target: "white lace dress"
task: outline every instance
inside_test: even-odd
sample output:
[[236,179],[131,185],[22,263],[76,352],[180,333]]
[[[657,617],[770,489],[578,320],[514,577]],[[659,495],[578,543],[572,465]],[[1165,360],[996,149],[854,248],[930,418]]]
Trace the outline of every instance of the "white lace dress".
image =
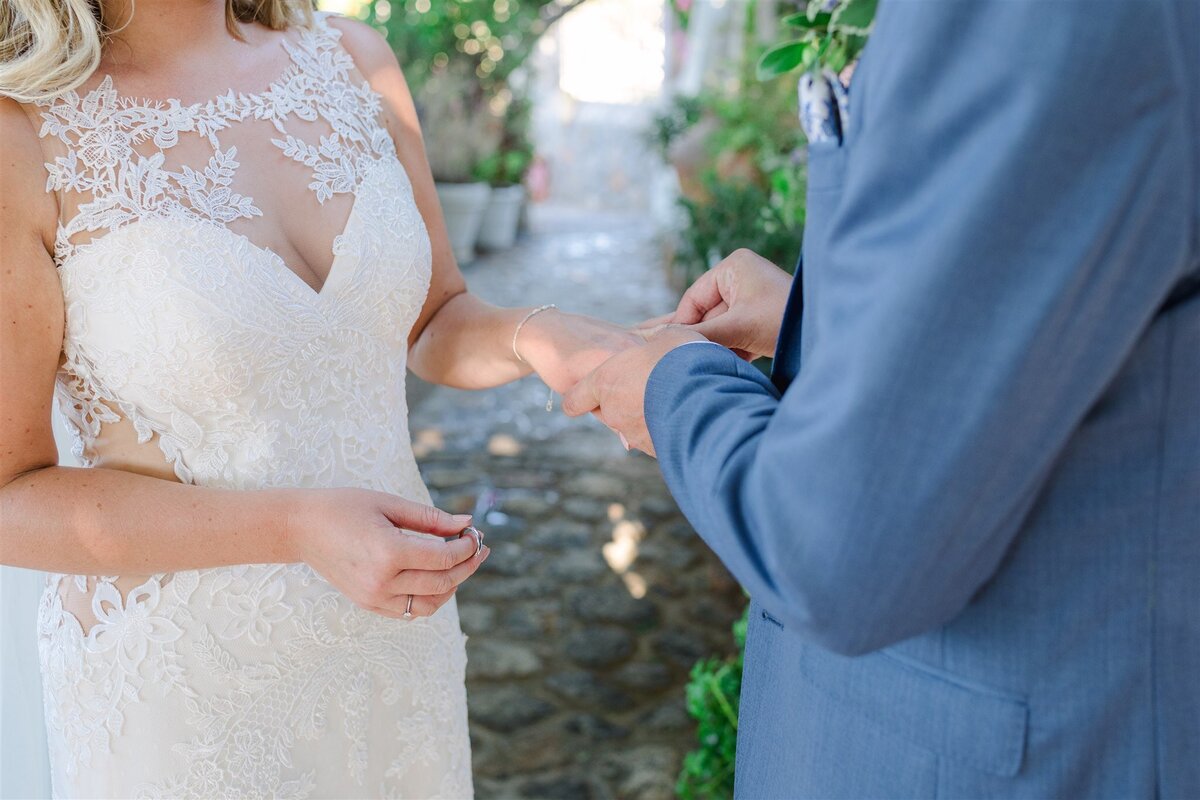
[[[288,69],[261,92],[230,93],[202,103],[154,102],[121,96],[107,76],[94,88],[41,104],[42,138],[50,154],[48,186],[63,208],[55,254],[66,305],[66,333],[56,393],[87,465],[108,437],[125,428],[134,447],[149,448],[185,483],[232,488],[360,486],[429,502],[410,447],[405,392],[407,338],[430,284],[431,250],[410,184],[380,117],[381,103],[339,42],[340,30],[319,14],[314,28],[287,32]],[[149,576],[50,576],[39,611],[40,646],[55,795],[70,797],[466,797],[472,794],[464,683],[465,648],[453,602],[428,619],[396,621],[359,610],[305,565],[244,566]],[[284,220],[287,231],[330,231],[330,275],[318,292],[272,251],[265,220]],[[259,208],[250,189],[263,184],[295,188],[287,207]]]

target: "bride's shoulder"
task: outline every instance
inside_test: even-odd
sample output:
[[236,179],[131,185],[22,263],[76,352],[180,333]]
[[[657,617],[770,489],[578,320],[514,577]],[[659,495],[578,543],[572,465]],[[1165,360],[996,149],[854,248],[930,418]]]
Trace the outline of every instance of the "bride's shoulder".
[[360,73],[366,78],[372,89],[382,97],[386,111],[406,128],[416,124],[416,116],[409,88],[395,54],[382,34],[368,24],[357,20],[331,14],[324,17],[325,21],[341,33],[341,44],[351,57]]
[[4,144],[0,161],[0,227],[13,231],[23,228],[39,235],[43,242],[52,242],[57,210],[55,199],[46,189],[45,155],[39,138],[35,109],[6,96],[0,96],[0,141]]
[[23,103],[9,96],[0,94],[0,133],[6,146],[15,140],[8,137],[23,137],[30,138],[34,143],[37,139],[37,131],[33,120],[36,115],[36,110],[31,104]]
[[366,23],[359,20],[331,13],[326,13],[323,20],[341,34],[341,44],[351,56],[360,70],[364,75],[371,76],[381,69],[399,69],[395,56],[389,44],[380,32]]

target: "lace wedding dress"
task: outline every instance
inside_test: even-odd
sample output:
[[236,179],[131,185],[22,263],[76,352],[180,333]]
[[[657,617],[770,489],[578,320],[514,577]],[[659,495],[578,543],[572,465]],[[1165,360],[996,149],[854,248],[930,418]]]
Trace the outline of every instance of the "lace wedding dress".
[[[407,178],[381,117],[381,100],[356,69],[335,25],[319,14],[314,27],[285,34],[289,66],[268,88],[187,105],[121,96],[107,76],[93,89],[40,104],[49,181],[62,209],[55,256],[66,304],[66,332],[56,392],[85,465],[101,464],[105,453],[153,454],[183,483],[248,490],[270,487],[366,487],[429,502],[409,445],[405,391],[407,338],[430,284],[430,245]],[[465,649],[453,601],[428,620],[398,621],[359,610],[304,564],[244,566],[149,576],[50,576],[39,610],[39,638],[55,795],[74,797],[466,797],[472,793],[464,685]],[[270,232],[281,228],[294,238],[324,239],[329,276],[318,290],[288,266]],[[289,205],[259,207],[251,190],[266,184]]]

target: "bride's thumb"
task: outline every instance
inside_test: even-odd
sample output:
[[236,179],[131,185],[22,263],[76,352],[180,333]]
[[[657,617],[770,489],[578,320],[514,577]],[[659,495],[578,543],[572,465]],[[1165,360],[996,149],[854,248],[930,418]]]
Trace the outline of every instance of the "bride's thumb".
[[393,525],[410,530],[442,536],[454,536],[471,524],[472,519],[471,515],[452,515],[438,508],[396,497],[389,503],[384,504],[382,511]]

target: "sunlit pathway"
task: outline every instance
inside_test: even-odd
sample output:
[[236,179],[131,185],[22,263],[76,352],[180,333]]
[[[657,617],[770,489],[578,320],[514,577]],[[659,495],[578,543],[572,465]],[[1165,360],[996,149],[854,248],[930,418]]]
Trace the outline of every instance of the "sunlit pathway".
[[[745,600],[679,514],[649,457],[627,454],[604,428],[591,419],[572,421],[545,409],[547,389],[534,378],[496,391],[475,393],[425,387],[415,389],[412,426],[424,474],[439,504],[456,511],[474,511],[487,531],[494,553],[482,572],[459,591],[460,614],[469,639],[468,679],[477,788],[479,797],[670,798],[683,754],[693,746],[694,729],[684,707],[684,683],[695,659],[731,650],[729,627]],[[653,229],[641,216],[545,209],[535,212],[532,232],[514,251],[480,260],[466,270],[471,289],[489,300],[510,306],[558,302],[562,308],[629,323],[669,310],[675,298],[665,285]]]

